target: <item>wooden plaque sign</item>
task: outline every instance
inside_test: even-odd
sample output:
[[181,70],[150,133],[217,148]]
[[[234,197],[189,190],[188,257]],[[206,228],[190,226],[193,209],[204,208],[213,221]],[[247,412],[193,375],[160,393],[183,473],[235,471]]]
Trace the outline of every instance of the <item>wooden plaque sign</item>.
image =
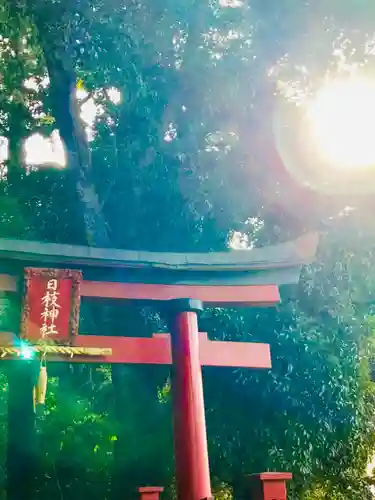
[[21,328],[21,337],[33,343],[43,340],[59,343],[67,344],[78,332],[80,297],[79,289],[81,278],[81,272],[77,271],[57,269],[48,269],[26,268],[25,272],[24,295]]

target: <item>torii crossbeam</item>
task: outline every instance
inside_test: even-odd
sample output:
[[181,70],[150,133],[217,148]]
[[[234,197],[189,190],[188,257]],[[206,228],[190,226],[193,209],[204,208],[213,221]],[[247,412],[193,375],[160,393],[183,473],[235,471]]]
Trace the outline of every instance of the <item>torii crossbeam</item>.
[[[0,240],[0,263],[10,274],[0,275],[0,290],[11,293],[18,291],[19,275],[25,272],[23,310],[20,335],[14,332],[0,334],[0,354],[6,361],[22,353],[23,340],[31,343],[29,347],[43,354],[50,361],[119,363],[172,364],[172,383],[176,474],[179,500],[200,500],[212,498],[211,492],[201,369],[201,365],[256,368],[271,368],[270,345],[255,343],[210,341],[206,333],[198,333],[198,314],[205,306],[268,306],[277,304],[280,300],[278,285],[297,283],[302,264],[312,261],[318,238],[310,235],[295,242],[249,251],[218,254],[155,254],[36,243]],[[78,334],[80,296],[153,302],[161,305],[171,329],[171,334],[155,334],[149,338],[114,337]],[[45,338],[55,341],[53,345],[44,343]]]

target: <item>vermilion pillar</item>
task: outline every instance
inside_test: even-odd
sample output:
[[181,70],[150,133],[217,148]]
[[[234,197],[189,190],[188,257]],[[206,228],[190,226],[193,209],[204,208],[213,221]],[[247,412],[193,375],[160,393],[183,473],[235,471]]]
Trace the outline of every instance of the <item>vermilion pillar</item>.
[[164,489],[163,487],[152,487],[148,486],[150,487],[142,487],[138,489],[138,491],[140,495],[140,500],[160,500],[160,496]]
[[253,500],[287,500],[287,495],[286,482],[292,479],[292,473],[278,473],[272,472],[270,473],[261,473],[250,476],[250,490],[251,494],[250,499]]
[[200,500],[211,497],[210,477],[208,455],[201,366],[199,356],[199,345],[197,312],[202,311],[202,305],[200,301],[187,299],[172,300],[173,314],[171,325],[172,333],[172,378],[175,460],[178,500]]

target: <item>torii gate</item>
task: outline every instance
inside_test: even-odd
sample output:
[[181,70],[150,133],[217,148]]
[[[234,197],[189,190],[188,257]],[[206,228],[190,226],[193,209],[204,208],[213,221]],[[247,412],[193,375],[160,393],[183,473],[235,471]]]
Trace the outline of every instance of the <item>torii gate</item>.
[[[198,313],[206,306],[272,306],[280,302],[279,285],[298,283],[301,265],[312,262],[318,240],[316,234],[303,237],[293,242],[247,251],[201,254],[181,254],[141,252],[103,249],[22,241],[0,240],[0,273],[4,270],[8,274],[0,274],[0,292],[20,292],[20,276],[24,276],[23,286],[24,298],[20,332],[5,332],[0,334],[0,355],[5,360],[20,356],[25,342],[49,361],[110,363],[171,364],[176,475],[179,500],[200,500],[212,498],[206,432],[201,366],[221,366],[271,369],[270,345],[259,343],[210,341],[206,333],[198,333]],[[167,315],[172,334],[154,334],[151,338],[114,337],[78,334],[80,296],[160,303]]]

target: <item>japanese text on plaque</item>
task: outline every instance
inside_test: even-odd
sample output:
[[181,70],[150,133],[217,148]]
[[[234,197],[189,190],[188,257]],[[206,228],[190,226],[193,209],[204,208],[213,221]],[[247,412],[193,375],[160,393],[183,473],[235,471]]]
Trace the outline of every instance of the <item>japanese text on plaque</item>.
[[45,293],[42,298],[43,312],[42,310],[41,317],[43,322],[40,331],[42,338],[46,336],[53,335],[58,335],[58,330],[56,329],[55,320],[58,318],[61,306],[60,306],[58,301],[59,297],[58,286],[58,279],[51,279],[47,281]]

